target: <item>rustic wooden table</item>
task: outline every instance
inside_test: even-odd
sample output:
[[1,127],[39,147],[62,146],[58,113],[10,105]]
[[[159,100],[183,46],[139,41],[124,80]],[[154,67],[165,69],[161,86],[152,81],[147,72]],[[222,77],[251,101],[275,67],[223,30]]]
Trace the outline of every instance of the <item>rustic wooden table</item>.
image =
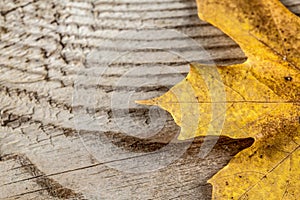
[[[198,138],[193,141],[180,142],[175,139],[179,129],[168,114],[157,109],[134,104],[134,100],[158,96],[184,77],[188,71],[187,62],[212,59],[216,64],[226,64],[239,63],[245,60],[245,56],[234,42],[220,31],[208,24],[198,20],[195,0],[112,0],[0,0],[0,167],[0,199],[153,199],[211,199],[211,186],[205,182],[229,161],[238,152],[252,143],[252,139],[236,140],[224,138]],[[300,0],[283,0],[284,4],[295,13],[300,13]],[[204,139],[208,145],[213,146],[204,157],[199,154]],[[199,55],[199,51],[208,53]]]

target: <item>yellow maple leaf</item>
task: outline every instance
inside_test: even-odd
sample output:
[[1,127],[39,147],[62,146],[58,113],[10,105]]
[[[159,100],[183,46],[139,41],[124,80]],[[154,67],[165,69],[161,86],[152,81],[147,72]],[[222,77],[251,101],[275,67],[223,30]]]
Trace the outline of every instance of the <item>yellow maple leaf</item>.
[[[199,64],[192,64],[190,71],[186,79],[176,85],[165,94],[160,97],[149,100],[142,100],[137,103],[152,105],[157,105],[171,113],[175,121],[181,128],[179,139],[186,139],[198,136],[213,135],[222,135],[234,138],[243,138],[251,137],[256,140],[253,145],[237,154],[226,166],[209,180],[213,187],[213,199],[300,199],[300,19],[283,6],[278,0],[270,0],[266,1],[258,0],[197,0],[197,4],[200,18],[216,26],[236,41],[249,59],[244,63],[230,66],[219,66],[215,68]],[[224,114],[224,120],[217,120]],[[221,101],[223,96],[226,101]]]

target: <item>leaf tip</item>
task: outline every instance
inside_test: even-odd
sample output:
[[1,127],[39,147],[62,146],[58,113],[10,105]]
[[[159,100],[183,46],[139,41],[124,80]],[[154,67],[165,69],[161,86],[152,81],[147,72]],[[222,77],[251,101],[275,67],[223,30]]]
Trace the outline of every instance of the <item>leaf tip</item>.
[[216,65],[214,64],[203,64],[195,62],[193,63],[188,64],[190,65],[190,72],[198,72],[199,74],[198,70],[199,72],[199,69],[203,68],[212,67]]
[[147,100],[135,100],[135,103],[142,105],[158,105],[158,103],[156,99],[149,99]]
[[187,139],[181,134],[178,134],[180,135],[177,137],[177,140],[182,141]]
[[197,63],[190,63],[189,66],[190,66],[190,70],[192,70],[196,69],[196,67]]

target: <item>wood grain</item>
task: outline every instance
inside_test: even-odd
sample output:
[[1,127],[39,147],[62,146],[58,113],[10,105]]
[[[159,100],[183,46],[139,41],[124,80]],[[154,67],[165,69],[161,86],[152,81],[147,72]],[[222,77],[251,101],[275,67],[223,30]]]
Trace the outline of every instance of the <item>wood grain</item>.
[[[198,138],[193,141],[180,142],[175,139],[179,129],[173,121],[170,115],[156,109],[134,104],[134,100],[153,97],[163,93],[183,78],[188,71],[188,63],[192,61],[212,62],[225,65],[242,62],[246,57],[232,40],[217,29],[198,19],[195,1],[188,0],[155,0],[151,1],[123,0],[110,1],[105,0],[0,0],[0,172],[0,199],[152,199],[211,199],[211,186],[205,182],[229,161],[239,151],[251,145],[252,139],[234,140],[227,138]],[[293,13],[300,14],[300,0],[284,0],[282,1]],[[203,158],[198,154],[204,141],[214,143],[218,140],[213,149]],[[174,161],[163,165],[169,156],[175,154]],[[106,149],[110,145],[119,151],[114,154],[114,149]],[[165,120],[160,125],[159,120]]]

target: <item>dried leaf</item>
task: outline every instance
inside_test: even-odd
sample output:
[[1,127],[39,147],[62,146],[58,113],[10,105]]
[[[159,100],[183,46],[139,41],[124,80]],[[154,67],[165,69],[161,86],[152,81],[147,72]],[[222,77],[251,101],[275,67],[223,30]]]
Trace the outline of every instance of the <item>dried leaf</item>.
[[175,121],[181,128],[179,139],[186,139],[198,136],[215,135],[222,135],[234,138],[243,138],[252,137],[256,140],[253,145],[237,154],[230,162],[209,181],[213,186],[213,199],[300,199],[300,69],[300,19],[292,13],[277,0],[264,1],[260,0],[225,0],[221,1],[213,0],[197,0],[198,9],[200,18],[216,26],[238,43],[248,58],[245,63],[229,66],[220,66],[214,67],[197,64],[192,64],[187,78],[173,87],[165,94],[160,97],[149,100],[138,101],[140,104],[157,105],[171,113]]

